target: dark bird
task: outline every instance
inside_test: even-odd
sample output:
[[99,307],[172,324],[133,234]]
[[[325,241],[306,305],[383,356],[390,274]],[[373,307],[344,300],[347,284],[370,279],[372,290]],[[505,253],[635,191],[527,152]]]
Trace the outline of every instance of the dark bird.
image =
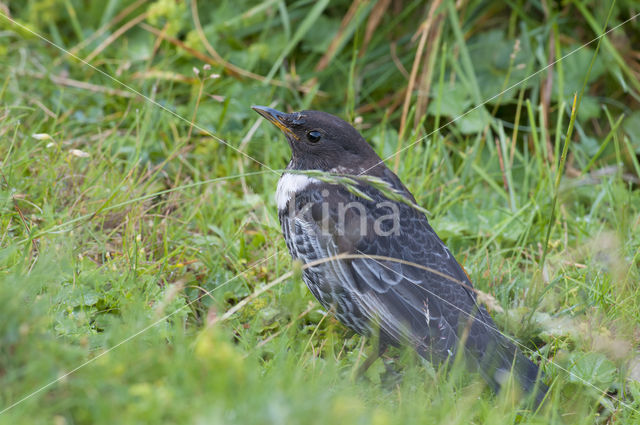
[[[512,373],[520,388],[539,405],[548,389],[540,380],[538,367],[498,330],[485,308],[477,303],[477,294],[465,272],[432,228],[423,212],[415,207],[416,200],[395,174],[389,169],[356,129],[341,119],[321,111],[282,112],[266,107],[254,105],[253,109],[284,132],[292,152],[292,157],[277,186],[276,196],[279,218],[286,243],[292,257],[311,266],[303,270],[303,280],[317,300],[342,323],[360,335],[378,335],[381,353],[388,346],[410,345],[422,357],[436,364],[450,363],[461,348],[466,363],[480,374],[497,393]],[[342,176],[360,176],[351,180],[351,186],[322,177],[319,172]],[[321,262],[339,255],[343,258]],[[389,190],[379,185],[385,183]]]

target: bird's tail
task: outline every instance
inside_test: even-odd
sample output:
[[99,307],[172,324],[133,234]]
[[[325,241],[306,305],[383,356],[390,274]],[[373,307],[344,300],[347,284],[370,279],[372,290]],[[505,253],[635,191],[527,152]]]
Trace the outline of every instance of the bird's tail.
[[541,381],[543,377],[537,365],[535,364],[526,356],[510,341],[498,334],[492,344],[488,345],[480,360],[480,373],[493,388],[497,394],[507,383],[511,376],[514,381],[520,388],[531,400],[534,408],[537,408],[543,401],[548,391],[548,386]]

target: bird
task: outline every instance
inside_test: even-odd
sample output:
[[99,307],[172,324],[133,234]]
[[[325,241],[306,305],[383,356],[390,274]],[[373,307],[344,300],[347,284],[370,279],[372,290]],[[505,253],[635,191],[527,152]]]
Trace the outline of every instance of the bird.
[[460,351],[466,365],[477,372],[497,394],[511,376],[528,399],[537,407],[549,392],[539,368],[506,335],[499,331],[485,307],[481,305],[468,275],[430,225],[423,209],[419,208],[415,198],[395,173],[388,168],[361,134],[348,122],[323,111],[308,110],[286,113],[264,106],[251,106],[254,110],[284,133],[291,150],[291,158],[278,182],[275,196],[282,232],[291,257],[305,265],[301,276],[309,290],[322,306],[347,327],[361,335],[377,337],[380,356],[388,346],[410,346],[422,357],[436,365],[450,365]]

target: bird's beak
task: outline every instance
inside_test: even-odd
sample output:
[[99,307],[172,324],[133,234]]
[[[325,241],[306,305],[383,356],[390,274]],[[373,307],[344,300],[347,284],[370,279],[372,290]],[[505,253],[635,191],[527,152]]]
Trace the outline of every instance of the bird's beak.
[[283,119],[287,114],[271,108],[263,106],[255,106],[255,105],[251,107],[254,110],[270,122],[277,127],[284,133],[292,137],[297,140],[298,138],[292,130],[285,124]]

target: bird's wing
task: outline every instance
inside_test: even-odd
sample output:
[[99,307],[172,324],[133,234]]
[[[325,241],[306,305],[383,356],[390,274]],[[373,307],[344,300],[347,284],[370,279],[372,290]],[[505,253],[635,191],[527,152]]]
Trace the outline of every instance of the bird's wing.
[[[399,212],[398,231],[387,235],[365,235],[354,245],[354,253],[365,257],[351,260],[350,267],[354,288],[360,296],[366,310],[378,311],[382,305],[392,312],[390,320],[401,324],[404,332],[401,338],[408,338],[410,343],[423,354],[428,354],[442,360],[456,352],[463,325],[478,311],[473,293],[465,287],[464,274],[453,256],[431,228],[423,214],[406,205],[397,205]],[[380,328],[386,331],[386,319],[380,317]],[[380,216],[374,213],[370,218],[376,221]],[[397,340],[397,334],[389,336]],[[387,260],[381,257],[393,257]]]
[[[292,217],[280,216],[290,250],[295,257],[307,263],[347,253],[358,258],[333,260],[304,271],[310,288],[327,308],[338,303],[337,314],[339,319],[360,333],[372,322],[379,328],[382,341],[394,344],[410,343],[423,357],[440,362],[453,355],[464,340],[465,358],[477,367],[482,375],[496,390],[513,367],[525,390],[531,391],[537,378],[538,368],[498,331],[486,310],[477,304],[474,290],[465,272],[433,230],[423,213],[404,203],[391,203],[374,188],[367,186],[359,187],[371,200],[360,199],[340,186],[330,186],[328,194],[312,190],[296,200],[298,213]],[[546,389],[543,384],[535,397],[542,398]],[[385,217],[397,217],[397,223],[383,222]]]
[[[481,347],[485,331],[483,326],[479,326],[469,317],[478,317],[493,327],[493,323],[485,310],[477,306],[471,285],[460,266],[430,226],[424,214],[404,203],[391,203],[376,190],[368,186],[361,187],[372,200],[362,200],[340,186],[331,186],[328,195],[320,196],[312,191],[298,201],[307,211],[290,220],[283,220],[283,229],[291,235],[288,242],[290,250],[305,263],[346,253],[363,257],[330,262],[309,271],[317,285],[332,286],[331,291],[344,291],[332,300],[345,301],[345,308],[350,308],[349,302],[363,315],[379,327],[382,336],[392,343],[410,343],[424,356],[433,356],[441,360],[455,353],[461,333],[469,323],[468,342],[477,339]],[[323,294],[314,293],[320,300]],[[361,209],[349,206],[363,205]]]

